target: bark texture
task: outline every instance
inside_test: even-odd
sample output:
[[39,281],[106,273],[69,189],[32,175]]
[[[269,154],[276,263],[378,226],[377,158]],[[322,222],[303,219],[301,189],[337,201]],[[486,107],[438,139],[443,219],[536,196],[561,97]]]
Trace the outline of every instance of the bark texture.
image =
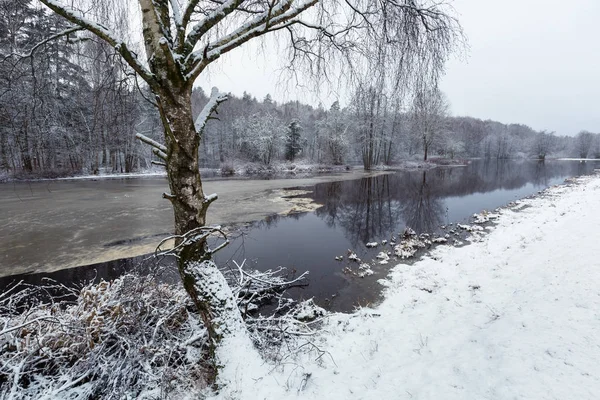
[[[150,0],[140,0],[143,19],[143,29],[146,52],[153,55],[149,60],[149,67],[154,77],[156,100],[163,125],[166,151],[158,150],[154,153],[165,160],[170,190],[165,196],[172,203],[174,212],[175,234],[182,236],[198,228],[205,226],[207,209],[214,197],[206,197],[203,191],[198,159],[199,146],[203,129],[197,129],[193,120],[191,96],[193,81],[185,78],[179,63],[174,59],[167,40],[161,32],[161,21],[157,20],[156,7]],[[228,302],[223,299],[226,294],[227,283],[214,263],[210,262],[211,254],[207,248],[205,236],[199,234],[196,238],[187,238],[178,254],[178,269],[185,289],[192,299],[206,326],[210,339],[209,353],[213,359],[216,346],[230,330],[222,321],[239,321],[241,317],[236,307],[231,307],[229,303],[235,304],[232,297]],[[205,112],[207,119],[217,106]],[[181,245],[184,239],[178,238],[176,245]],[[210,277],[208,282],[202,281]]]

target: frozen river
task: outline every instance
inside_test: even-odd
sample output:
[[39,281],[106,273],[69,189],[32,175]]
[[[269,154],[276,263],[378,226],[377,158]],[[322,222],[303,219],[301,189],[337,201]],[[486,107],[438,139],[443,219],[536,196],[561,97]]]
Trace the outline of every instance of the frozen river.
[[[78,180],[61,180],[7,183],[0,184],[0,277],[32,272],[47,272],[146,254],[153,251],[157,243],[173,230],[173,218],[171,204],[162,198],[162,193],[168,190],[166,179],[159,177],[145,178]],[[373,175],[355,171],[349,173],[324,175],[311,178],[256,180],[207,180],[204,185],[206,194],[217,193],[220,197],[209,209],[208,223],[231,224],[260,220],[269,215],[284,213],[295,205],[281,196],[286,193],[280,189],[292,186],[309,186],[333,180],[357,179]]]

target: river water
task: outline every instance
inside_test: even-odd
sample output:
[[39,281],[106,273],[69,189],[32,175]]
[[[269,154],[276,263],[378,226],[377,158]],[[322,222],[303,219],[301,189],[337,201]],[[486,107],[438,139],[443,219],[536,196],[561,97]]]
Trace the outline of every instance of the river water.
[[[440,167],[426,171],[404,171],[358,179],[318,183],[292,180],[286,183],[293,187],[300,186],[313,201],[321,205],[316,211],[299,213],[284,217],[274,213],[253,223],[234,238],[229,246],[217,254],[216,261],[225,268],[232,266],[232,262],[246,260],[246,266],[263,270],[283,266],[296,275],[309,270],[309,286],[291,291],[292,295],[299,298],[315,298],[316,302],[330,309],[345,311],[377,301],[381,286],[378,282],[395,263],[383,266],[373,263],[374,275],[362,278],[343,272],[352,262],[347,259],[349,249],[365,261],[372,260],[382,248],[370,249],[364,244],[374,241],[390,240],[409,226],[418,233],[439,231],[441,226],[468,221],[472,214],[501,207],[514,200],[532,195],[545,188],[563,182],[566,178],[591,173],[600,166],[599,162],[557,161],[536,162],[532,161],[475,161],[465,167]],[[79,196],[68,200],[79,204],[91,201],[90,212],[96,207],[113,208],[114,218],[122,221],[124,230],[129,223],[164,227],[169,217],[168,212],[156,212],[160,208],[168,209],[144,181],[119,180],[115,183],[102,181],[78,183],[76,187],[87,189]],[[15,280],[37,283],[46,276],[68,284],[101,278],[112,279],[142,263],[141,271],[155,270],[155,261],[136,257],[51,272],[24,275],[20,274],[0,278],[0,288]],[[69,224],[77,227],[78,221],[67,213],[55,213],[51,203],[46,207],[32,210],[29,223],[38,227],[38,234],[20,239],[23,247],[36,251],[53,253],[53,249],[47,245],[46,235],[69,234]],[[94,233],[106,236],[106,251],[111,252],[111,244],[120,244],[114,231]],[[174,268],[167,263],[163,278],[169,282],[177,279]],[[155,245],[161,233],[149,228],[144,239]],[[0,249],[0,261],[8,265],[18,265],[19,260],[12,259]],[[129,199],[135,199],[137,210],[134,214],[122,206]],[[60,232],[49,232],[45,225],[55,226],[60,220]],[[1,240],[14,244],[15,240],[5,236]],[[56,256],[59,260],[69,258],[68,253]],[[43,201],[43,194],[37,193],[37,201]],[[11,221],[3,217],[11,210],[2,210],[3,220]],[[344,261],[336,261],[335,256],[344,256]],[[140,208],[148,212],[140,218]]]

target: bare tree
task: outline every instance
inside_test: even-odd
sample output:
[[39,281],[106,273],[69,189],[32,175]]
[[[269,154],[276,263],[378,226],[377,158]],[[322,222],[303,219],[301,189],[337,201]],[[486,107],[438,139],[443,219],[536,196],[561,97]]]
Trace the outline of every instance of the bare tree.
[[348,127],[349,129],[348,117],[345,112],[340,109],[339,102],[335,101],[323,119],[318,122],[317,129],[321,135],[319,135],[322,146],[327,155],[328,160],[335,165],[339,165],[343,164],[348,148]]
[[576,150],[580,158],[587,158],[588,154],[592,149],[592,146],[594,138],[593,134],[587,131],[582,131],[577,135],[575,144],[576,146]]
[[537,134],[534,139],[532,151],[536,157],[540,160],[545,160],[547,154],[552,151],[554,144],[555,140],[554,136],[554,132],[550,132],[542,131]]
[[381,134],[384,128],[387,100],[382,87],[367,86],[367,87],[361,85],[356,92],[353,102],[354,116],[356,124],[356,142],[360,150],[363,166],[365,170],[369,170],[379,162],[378,156],[381,143]]
[[424,155],[424,160],[427,161],[429,152],[433,143],[445,129],[445,122],[448,115],[448,110],[449,106],[444,94],[436,87],[430,87],[426,86],[417,90],[414,98],[411,112],[413,127],[413,134],[420,137]]
[[591,151],[593,155],[594,158],[599,159],[600,159],[600,134],[594,134],[595,138],[594,138]]
[[138,0],[141,19],[140,30],[145,50],[145,57],[139,56],[129,44],[110,29],[108,21],[97,21],[93,12],[84,13],[72,6],[72,1],[39,0],[74,25],[64,31],[87,30],[111,45],[153,92],[164,128],[164,144],[138,134],[139,139],[152,146],[167,170],[170,192],[164,195],[173,205],[178,246],[179,269],[184,286],[201,314],[214,345],[238,327],[240,318],[229,306],[232,302],[223,300],[225,280],[208,260],[211,254],[206,247],[206,234],[188,235],[205,225],[207,209],[217,196],[204,194],[199,168],[198,151],[207,122],[227,96],[215,89],[197,119],[193,118],[191,97],[194,81],[212,64],[224,55],[256,38],[269,34],[287,40],[289,67],[302,66],[304,71],[326,77],[345,66],[350,73],[369,66],[375,58],[388,60],[389,76],[395,79],[406,78],[409,72],[434,79],[442,69],[445,61],[461,36],[460,27],[444,4],[422,0],[385,0],[377,2],[366,0],[278,0],[266,1],[226,0],[222,1],[196,0]]

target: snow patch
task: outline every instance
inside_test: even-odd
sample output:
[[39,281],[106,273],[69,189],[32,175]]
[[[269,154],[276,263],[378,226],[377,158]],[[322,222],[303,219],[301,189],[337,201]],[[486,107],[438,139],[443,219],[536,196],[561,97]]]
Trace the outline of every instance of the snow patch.
[[394,254],[398,257],[402,259],[412,258],[420,248],[421,249],[431,245],[431,241],[425,238],[422,239],[418,237],[414,236],[404,236],[408,237],[400,241],[400,243],[394,246]]
[[483,212],[476,214],[473,215],[473,223],[478,224],[483,224],[498,219],[501,215],[497,213],[491,213],[487,211],[483,211]]
[[326,315],[326,311],[322,308],[316,305],[312,298],[307,300],[300,303],[298,309],[293,314],[294,318],[300,321],[310,321],[314,320],[319,317]]
[[349,256],[348,254],[348,259],[353,261],[360,262],[361,262],[361,259],[357,256],[358,255],[350,250],[348,250]]
[[388,254],[384,252],[381,252],[375,257],[380,260],[379,263],[383,265],[388,264],[388,262],[390,258]]

